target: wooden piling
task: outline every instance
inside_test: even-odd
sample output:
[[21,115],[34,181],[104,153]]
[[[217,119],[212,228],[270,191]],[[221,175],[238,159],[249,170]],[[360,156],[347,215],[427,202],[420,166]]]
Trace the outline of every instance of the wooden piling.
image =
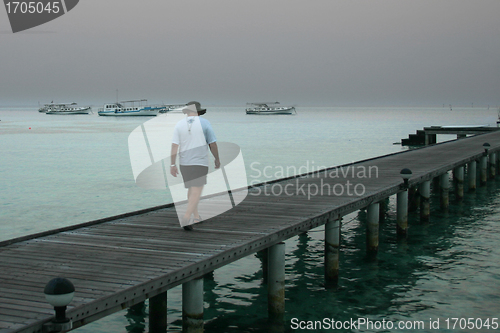
[[397,193],[397,235],[400,237],[404,237],[407,235],[408,223],[408,191],[404,189],[404,191]]
[[467,164],[467,171],[468,183],[469,191],[474,191],[476,190],[476,186],[477,180],[476,181],[477,167],[477,163],[476,161],[472,161]]
[[449,208],[449,174],[450,173],[446,172],[440,176],[440,180],[441,200],[441,209],[446,210]]
[[149,331],[152,332],[158,332],[158,333],[167,331],[167,291],[160,294],[149,299]]
[[375,254],[378,252],[379,236],[379,203],[369,204],[367,211],[367,231],[366,235],[367,239],[367,252],[370,253]]
[[280,323],[284,321],[285,305],[285,242],[281,242],[270,247],[268,251],[268,271],[269,275],[268,284],[268,313],[270,321],[274,323]]
[[203,278],[198,278],[187,282],[182,285],[182,298],[183,320],[183,333],[202,333],[204,329],[203,313],[204,309],[203,305]]
[[424,181],[419,185],[420,201],[420,220],[425,222],[429,221],[430,217],[430,195],[431,181]]
[[489,156],[485,155],[481,157],[480,162],[480,185],[483,186],[486,184],[488,176],[487,166],[488,164],[488,157]]
[[338,285],[339,267],[340,248],[341,218],[335,220],[329,221],[325,224],[325,280],[325,284],[326,288],[335,287]]
[[497,167],[496,168],[497,159],[496,157],[497,153],[491,153],[490,156],[489,161],[490,159],[490,179],[495,179],[496,175],[496,171]]
[[457,201],[459,201],[463,200],[464,194],[464,168],[465,167],[462,166],[455,168],[454,173],[455,185],[455,196]]

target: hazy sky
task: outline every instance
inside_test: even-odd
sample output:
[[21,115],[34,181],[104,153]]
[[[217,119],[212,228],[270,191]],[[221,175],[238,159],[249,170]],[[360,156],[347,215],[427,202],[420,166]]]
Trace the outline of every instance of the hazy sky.
[[146,98],[151,102],[182,103],[195,99],[207,105],[244,105],[248,102],[278,100],[285,104],[338,106],[429,105],[500,105],[500,0],[494,0],[265,0],[148,0],[81,0],[73,10],[59,18],[24,32],[12,34],[5,9],[0,8],[0,106],[16,104],[34,104],[55,101],[98,105],[115,100],[117,89],[120,100]]

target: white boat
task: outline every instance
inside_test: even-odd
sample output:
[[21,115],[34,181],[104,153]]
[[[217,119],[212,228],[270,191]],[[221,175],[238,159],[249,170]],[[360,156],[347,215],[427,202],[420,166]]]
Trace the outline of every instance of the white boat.
[[246,114],[291,114],[296,113],[295,106],[278,106],[279,102],[273,102],[269,103],[265,103],[246,103],[252,107],[246,108]]
[[77,103],[52,103],[44,105],[40,110],[39,108],[39,112],[44,112],[47,114],[89,114],[92,109],[88,106],[83,106],[81,107],[77,106]]
[[146,106],[142,104],[147,104],[147,99],[140,99],[142,100],[120,101],[122,102],[104,104],[103,108],[99,108],[98,113],[99,116],[155,116],[159,113],[163,113],[166,112],[166,108],[164,105],[150,106]]
[[167,113],[183,113],[183,109],[187,106],[185,104],[183,105],[170,105],[168,108]]
[[43,113],[47,112],[48,108],[48,105],[47,104],[43,106],[38,109],[39,112]]
[[184,104],[178,104],[174,105],[165,105],[166,109],[165,110],[166,113],[178,113],[182,112],[182,110],[187,106]]

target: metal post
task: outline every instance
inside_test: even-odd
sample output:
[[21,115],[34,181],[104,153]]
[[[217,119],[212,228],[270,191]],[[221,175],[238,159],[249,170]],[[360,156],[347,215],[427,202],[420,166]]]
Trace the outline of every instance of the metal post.
[[440,176],[440,180],[441,198],[441,209],[445,210],[449,208],[449,176],[448,172],[446,172]]
[[464,194],[464,168],[465,167],[461,166],[454,169],[454,176],[456,183],[456,200],[459,201],[463,200]]
[[486,155],[484,156],[482,156],[480,162],[480,185],[482,186],[486,184],[487,180],[487,176],[488,172],[487,173],[488,156]]
[[378,252],[379,236],[379,203],[369,204],[367,211],[367,252],[374,254]]
[[469,188],[469,191],[473,191],[476,190],[476,172],[477,174],[476,167],[477,163],[476,161],[472,161],[468,163],[467,168],[467,172]]
[[332,221],[328,221],[325,225],[325,283],[326,287],[334,287],[338,285],[339,263],[340,246],[341,218]]
[[494,153],[491,153],[490,156],[490,177],[491,179],[495,179],[496,173],[496,164],[497,160],[496,155],[498,154]]
[[421,197],[420,200],[420,217],[421,221],[429,221],[430,217],[430,195],[431,181],[429,180],[430,181],[425,181],[419,185],[419,192]]
[[406,236],[408,227],[408,192],[409,191],[405,190],[397,193],[397,236]]
[[167,332],[167,292],[165,292],[160,294],[149,299],[149,332]]
[[276,323],[283,322],[285,310],[285,243],[281,242],[268,248],[268,264],[269,266],[268,270],[269,274],[268,285],[268,314],[271,321]]
[[183,319],[183,333],[202,333],[204,329],[203,312],[203,278],[199,278],[187,282],[182,285],[182,297]]

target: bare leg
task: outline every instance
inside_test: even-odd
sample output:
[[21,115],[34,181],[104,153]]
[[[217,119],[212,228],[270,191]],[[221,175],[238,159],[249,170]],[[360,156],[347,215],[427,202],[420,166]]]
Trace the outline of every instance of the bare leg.
[[184,216],[185,220],[190,218],[193,213],[195,215],[194,216],[199,218],[198,208],[198,204],[200,199],[203,188],[203,186],[199,187],[193,186],[188,189],[188,203],[186,212]]
[[[198,210],[198,204],[197,204],[194,211],[193,210],[193,215],[195,219],[199,219],[200,218]],[[191,188],[189,188],[188,191],[188,200],[189,202],[189,197],[191,192]],[[198,201],[199,203],[199,200]]]

